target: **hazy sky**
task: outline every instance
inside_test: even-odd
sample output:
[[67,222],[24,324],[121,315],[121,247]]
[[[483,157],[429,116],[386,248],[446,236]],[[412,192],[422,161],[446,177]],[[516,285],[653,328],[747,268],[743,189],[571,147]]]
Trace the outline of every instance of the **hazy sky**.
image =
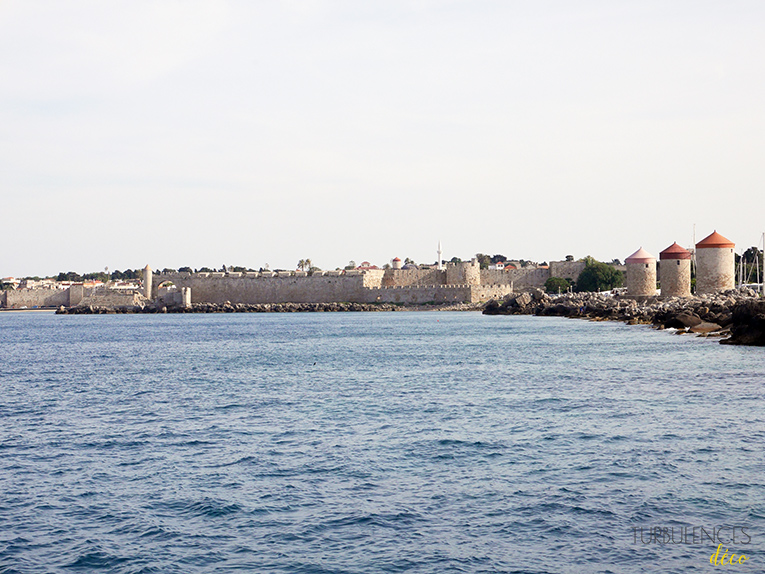
[[303,257],[326,269],[364,260],[381,265],[396,256],[433,263],[439,238],[446,257],[468,258],[478,252],[542,261],[590,254],[603,260],[623,259],[642,245],[655,255],[674,241],[688,247],[696,223],[697,241],[716,229],[743,248],[758,243],[765,222],[765,1],[480,1],[394,1],[0,0],[0,277],[125,268],[236,265],[292,269]]

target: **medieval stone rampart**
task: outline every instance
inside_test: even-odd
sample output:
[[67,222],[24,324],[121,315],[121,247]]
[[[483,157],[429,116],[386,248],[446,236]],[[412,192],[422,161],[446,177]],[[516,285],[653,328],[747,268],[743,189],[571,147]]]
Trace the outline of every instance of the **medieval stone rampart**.
[[452,303],[467,302],[471,300],[471,287],[466,285],[461,286],[451,285],[449,286],[417,286],[385,287],[368,289],[366,294],[366,303],[392,303],[413,304],[436,303]]
[[583,261],[553,261],[549,263],[549,277],[558,277],[571,280],[576,281],[587,264]]
[[[353,302],[362,303],[430,303],[477,302],[502,297],[510,293],[543,286],[550,274],[547,269],[481,270],[476,260],[448,265],[445,270],[431,269],[411,269],[320,271],[309,274],[302,272],[267,272],[153,273],[148,269],[144,287],[154,302],[172,304],[213,303],[222,305],[227,302],[248,304]],[[24,289],[3,292],[0,301],[4,307],[17,308],[49,307],[87,305],[120,307],[136,305],[145,302],[140,294],[126,293],[104,287],[86,288],[81,285],[73,285],[68,289]],[[556,276],[572,276],[574,280],[585,264],[578,262],[554,262],[550,267],[563,263]],[[167,289],[171,283],[176,289]]]
[[[277,275],[270,273],[203,273],[193,274],[183,273],[157,274],[153,277],[154,299],[158,297],[160,287],[171,283],[179,289],[190,289],[192,303],[211,303],[222,304],[226,302],[250,304],[281,303],[323,303],[327,302],[390,303],[417,304],[435,302],[475,302],[503,296],[511,292],[511,282],[488,285],[462,283],[449,285],[443,283],[448,271],[435,269],[401,270],[365,270],[352,270],[344,272],[317,272],[307,276],[302,274],[282,272]],[[520,273],[518,288],[538,286],[544,283],[546,270],[535,270]],[[480,280],[480,274],[472,273],[473,265],[466,265],[468,272],[459,274],[473,280]]]
[[477,260],[474,259],[468,262],[451,263],[447,264],[446,273],[446,284],[454,284],[481,285],[481,273],[480,266]]
[[69,305],[69,289],[50,289],[44,288],[28,289],[20,289],[4,291],[4,298],[3,307],[10,309],[31,308],[41,308],[45,307],[52,308]]
[[384,271],[381,286],[385,287],[404,286],[443,285],[447,283],[447,272],[443,270],[433,269],[389,269]]
[[545,283],[550,276],[549,270],[542,268],[523,268],[507,270],[485,269],[480,271],[480,285],[513,285],[514,290],[519,290],[543,287]]
[[488,285],[472,286],[471,291],[471,297],[469,302],[476,303],[493,299],[500,299],[510,294],[515,291],[515,287],[507,284],[503,285]]
[[[158,286],[169,281],[179,288],[190,288],[192,303],[211,303],[222,304],[226,302],[252,304],[289,302],[297,303],[350,302],[365,302],[365,273],[356,273],[337,275],[314,274],[306,277],[288,275],[284,272],[274,277],[263,276],[252,274],[239,274],[235,276],[216,273],[204,274],[157,274],[154,278],[154,284]],[[157,292],[152,297],[157,298]],[[370,280],[375,281],[374,276]]]
[[110,307],[114,308],[127,307],[133,307],[146,300],[142,295],[136,292],[121,292],[116,290],[104,289],[91,290],[91,291],[79,301],[77,305],[82,306]]

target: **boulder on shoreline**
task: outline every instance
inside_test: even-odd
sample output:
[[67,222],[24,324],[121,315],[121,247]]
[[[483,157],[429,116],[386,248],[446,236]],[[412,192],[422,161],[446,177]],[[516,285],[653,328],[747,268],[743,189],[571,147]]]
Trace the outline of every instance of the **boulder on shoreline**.
[[759,299],[752,299],[736,305],[732,312],[731,321],[731,337],[720,342],[724,344],[739,345],[765,346],[765,300]]

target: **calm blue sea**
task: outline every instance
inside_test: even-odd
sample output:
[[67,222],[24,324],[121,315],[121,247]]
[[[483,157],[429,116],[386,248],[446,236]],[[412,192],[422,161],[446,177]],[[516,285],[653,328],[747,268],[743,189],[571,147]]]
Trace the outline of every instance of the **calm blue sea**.
[[[474,313],[370,313],[63,316],[0,312],[0,573],[231,573],[532,573],[765,571],[765,349],[720,346],[717,342],[627,325],[555,318],[489,317]],[[748,562],[722,568],[709,565],[720,538],[724,552],[747,555]]]

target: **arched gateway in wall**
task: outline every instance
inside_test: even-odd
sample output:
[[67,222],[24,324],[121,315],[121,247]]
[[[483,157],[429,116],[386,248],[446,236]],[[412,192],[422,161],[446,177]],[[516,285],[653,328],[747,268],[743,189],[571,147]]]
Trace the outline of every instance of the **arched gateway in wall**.
[[148,297],[153,300],[157,299],[161,287],[163,286],[174,285],[180,291],[184,288],[191,288],[193,281],[193,275],[188,273],[152,273],[151,286],[151,295]]

